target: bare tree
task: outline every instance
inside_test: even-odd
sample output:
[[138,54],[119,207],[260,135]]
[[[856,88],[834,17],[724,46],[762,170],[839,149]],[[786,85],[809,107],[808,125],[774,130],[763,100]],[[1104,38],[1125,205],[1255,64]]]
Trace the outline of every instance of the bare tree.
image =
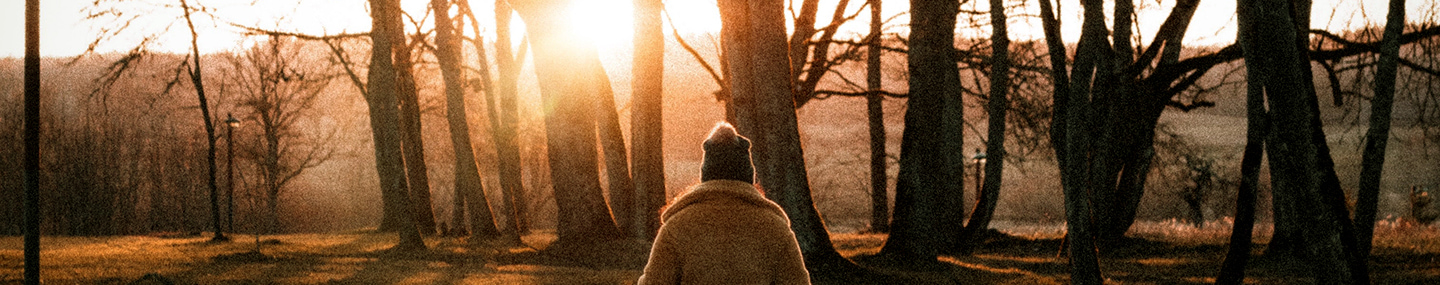
[[216,180],[216,138],[213,119],[210,113],[208,101],[204,89],[200,52],[198,48],[198,34],[195,29],[191,14],[193,8],[184,0],[180,0],[181,7],[184,12],[184,17],[191,36],[190,42],[191,46],[190,57],[191,63],[187,66],[188,73],[197,96],[203,119],[206,132],[206,138],[209,148],[206,156],[208,168],[208,181],[210,193],[211,221],[214,234],[212,241],[228,241],[229,239],[224,236],[220,221],[220,210],[218,202],[218,188]]
[[268,224],[267,230],[272,233],[279,231],[279,198],[286,186],[306,170],[318,166],[333,157],[334,150],[327,143],[300,130],[297,125],[316,107],[318,95],[337,75],[321,73],[295,63],[300,57],[303,47],[291,39],[270,35],[267,40],[258,45],[227,57],[225,89],[238,95],[236,104],[248,111],[247,121],[255,121],[260,132],[258,148],[251,149],[249,157],[253,159],[259,169],[268,215],[266,219]]
[[[470,232],[480,238],[494,238],[500,235],[482,185],[471,142],[464,93],[461,47],[455,24],[450,15],[451,4],[445,0],[434,0],[429,3],[434,14],[435,31],[436,57],[439,62],[445,86],[447,120],[455,161],[454,173],[455,179],[455,200],[463,202],[469,206],[465,208],[458,207],[451,210],[455,213],[469,212]],[[457,228],[462,227],[461,220],[457,218],[452,226]]]
[[[1246,104],[1247,110],[1246,144],[1241,163],[1241,184],[1237,192],[1235,218],[1229,243],[1229,247],[1215,284],[1242,284],[1245,274],[1245,268],[1251,252],[1253,227],[1255,219],[1256,190],[1259,184],[1259,174],[1269,132],[1269,113],[1265,105],[1265,85],[1256,83],[1266,82],[1264,70],[1259,68],[1246,68],[1246,76],[1247,84]],[[1257,40],[1253,32],[1241,31],[1237,36],[1237,42],[1247,45]]]
[[948,136],[942,134],[948,127],[955,126],[953,122],[960,113],[951,110],[956,107],[960,95],[958,69],[951,59],[954,41],[955,11],[959,11],[958,3],[953,1],[911,1],[911,31],[908,56],[910,88],[905,117],[905,127],[902,138],[899,176],[897,178],[895,208],[890,234],[878,255],[933,265],[938,254],[949,249],[964,221],[958,219],[957,199],[963,195],[952,190],[960,180],[953,156],[946,153]]
[[596,63],[590,71],[596,73],[599,85],[595,108],[597,119],[597,128],[605,166],[606,177],[608,184],[608,200],[614,220],[623,233],[629,234],[630,230],[640,221],[633,218],[632,212],[636,209],[635,188],[631,175],[628,156],[622,132],[614,99],[613,89],[610,85],[608,76],[600,65]]
[[23,173],[24,229],[23,246],[24,264],[23,275],[24,283],[28,285],[40,285],[40,201],[39,196],[40,154],[39,144],[40,134],[40,64],[39,43],[40,38],[39,19],[39,0],[27,0],[25,4],[25,45],[24,68],[24,159]]
[[395,246],[395,250],[417,250],[426,248],[414,216],[405,174],[406,165],[404,160],[402,146],[402,135],[400,129],[399,101],[396,95],[399,91],[398,78],[392,58],[393,45],[404,32],[400,29],[400,9],[398,0],[370,0],[370,6],[372,21],[372,48],[370,64],[367,77],[366,100],[369,106],[370,120],[374,141],[377,171],[380,177],[382,197],[386,202],[385,212],[387,216],[398,216],[398,226],[394,228],[400,236],[400,242]]
[[961,238],[962,242],[959,246],[965,251],[972,249],[977,241],[982,241],[994,213],[999,196],[1006,153],[1005,147],[1006,113],[1010,106],[1008,95],[1011,84],[1010,75],[1009,42],[1004,0],[989,0],[992,30],[991,41],[991,69],[989,75],[989,93],[986,110],[988,114],[988,140],[986,144],[986,158],[984,181],[975,181],[981,184],[983,189],[978,194],[975,209],[966,224]]
[[663,120],[662,111],[665,43],[660,14],[664,4],[658,0],[634,0],[635,29],[634,54],[632,69],[631,126],[631,171],[634,187],[634,207],[627,214],[631,220],[630,234],[637,237],[652,238],[660,226],[659,213],[665,202],[666,189],[663,150]]
[[[392,46],[394,64],[397,75],[398,97],[400,105],[400,128],[402,135],[402,146],[413,213],[417,226],[424,235],[435,234],[436,224],[432,204],[428,173],[424,151],[423,128],[420,118],[420,109],[414,71],[414,58],[411,52],[420,47],[419,30],[416,34],[417,39],[412,40],[405,33],[403,23],[397,20],[395,29],[398,33]],[[420,29],[419,23],[415,22],[416,30]],[[386,228],[383,223],[381,229]]]
[[812,280],[825,280],[862,274],[866,272],[837,253],[813,203],[800,142],[795,111],[796,102],[791,91],[790,70],[785,38],[784,3],[777,1],[763,1],[727,0],[718,2],[722,23],[722,41],[726,76],[739,133],[753,140],[751,152],[755,162],[757,179],[767,198],[779,204],[789,217],[791,228],[795,233]]
[[1266,151],[1269,155],[1277,219],[1276,238],[1282,238],[1281,219],[1288,219],[1297,230],[1288,237],[1298,255],[1310,260],[1311,267],[1319,282],[1333,284],[1369,284],[1364,259],[1355,254],[1354,232],[1343,197],[1334,178],[1333,166],[1320,124],[1316,97],[1310,77],[1307,49],[1308,43],[1308,3],[1291,3],[1276,1],[1242,2],[1237,6],[1241,27],[1247,69],[1258,69],[1266,74],[1263,81],[1252,80],[1248,83],[1263,86],[1271,113],[1269,142]]
[[540,83],[543,104],[547,106],[544,116],[547,148],[551,172],[567,174],[552,176],[554,193],[559,212],[557,248],[564,249],[612,240],[620,237],[621,233],[611,218],[600,187],[597,166],[595,96],[605,96],[598,89],[603,88],[598,54],[591,43],[586,42],[567,30],[566,23],[569,19],[560,12],[571,3],[566,0],[536,0],[532,1],[516,1],[511,3],[527,25],[527,32],[534,48],[535,71]]
[[1403,31],[1405,23],[1405,0],[1390,0],[1387,21],[1380,49],[1381,58],[1375,74],[1374,93],[1371,102],[1371,116],[1369,120],[1369,128],[1366,135],[1355,215],[1358,251],[1362,260],[1367,259],[1371,250],[1380,186],[1380,181],[1385,159],[1386,148],[1389,138],[1392,107],[1396,90],[1396,79],[1398,71],[1399,51],[1399,36]]
[[[876,93],[866,95],[867,103],[867,111],[870,145],[871,221],[869,230],[873,232],[889,232],[890,215],[888,205],[887,144],[883,110],[884,95]],[[883,50],[879,47],[883,33],[881,15],[881,0],[867,0],[870,7],[870,30],[866,40],[868,45],[866,49],[866,82],[868,90],[882,90],[881,57]]]
[[[517,60],[525,57],[515,55],[511,47],[510,22],[513,12],[506,0],[495,0],[496,37],[495,44],[497,80],[492,84],[486,83],[487,112],[490,118],[492,140],[497,156],[501,189],[506,200],[501,203],[508,205],[506,214],[510,216],[509,227],[501,227],[514,230],[507,231],[508,239],[513,242],[519,242],[519,236],[528,232],[528,226],[525,216],[527,212],[525,192],[521,178],[521,160],[517,137],[518,112],[516,90],[517,78],[519,71]],[[471,22],[472,27],[476,34],[480,33],[479,22],[469,8],[468,0],[459,0],[460,5]],[[480,70],[489,70],[484,55],[484,42],[477,37],[472,41],[483,66]],[[491,76],[483,75],[483,80],[489,82]]]

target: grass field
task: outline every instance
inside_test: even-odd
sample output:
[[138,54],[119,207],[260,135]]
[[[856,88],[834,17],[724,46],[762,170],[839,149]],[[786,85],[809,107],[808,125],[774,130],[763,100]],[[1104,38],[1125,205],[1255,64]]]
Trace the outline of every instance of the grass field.
[[[343,233],[264,236],[260,255],[251,253],[255,247],[254,236],[239,235],[230,243],[211,243],[203,236],[43,237],[43,278],[47,284],[146,284],[162,279],[180,284],[631,284],[639,275],[648,251],[645,242],[623,241],[567,253],[544,249],[554,238],[553,234],[541,233],[524,237],[527,246],[508,246],[489,243],[469,244],[463,239],[434,237],[427,240],[432,249],[417,253],[398,253],[385,250],[396,241],[394,235],[360,231]],[[1104,251],[1102,265],[1110,282],[1118,284],[1192,284],[1211,283],[1224,253],[1230,225],[1220,220],[1198,228],[1177,222],[1142,222],[1131,231],[1135,239],[1129,245]],[[1002,221],[996,224],[1009,235],[994,237],[971,256],[942,256],[947,267],[936,271],[912,272],[878,269],[901,283],[976,284],[1065,284],[1068,280],[1065,260],[1057,255],[1063,224],[1021,224]],[[1440,279],[1440,228],[1385,222],[1378,227],[1377,247],[1371,265],[1376,284],[1436,284]],[[1311,284],[1303,265],[1278,263],[1262,258],[1251,262],[1247,284]],[[885,239],[884,234],[834,234],[834,244],[843,255],[854,258],[878,252]],[[0,283],[19,283],[21,276],[21,238],[0,236]],[[1268,240],[1268,227],[1258,226],[1256,242]]]

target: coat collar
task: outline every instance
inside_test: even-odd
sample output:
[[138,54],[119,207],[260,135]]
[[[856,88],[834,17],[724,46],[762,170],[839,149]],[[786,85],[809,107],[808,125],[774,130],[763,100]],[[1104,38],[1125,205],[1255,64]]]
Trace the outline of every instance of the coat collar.
[[724,199],[736,199],[770,211],[788,222],[788,218],[782,209],[775,203],[767,199],[756,189],[754,185],[747,182],[735,180],[718,179],[704,182],[691,187],[688,191],[675,199],[664,211],[660,220],[665,221],[688,206],[711,200]]

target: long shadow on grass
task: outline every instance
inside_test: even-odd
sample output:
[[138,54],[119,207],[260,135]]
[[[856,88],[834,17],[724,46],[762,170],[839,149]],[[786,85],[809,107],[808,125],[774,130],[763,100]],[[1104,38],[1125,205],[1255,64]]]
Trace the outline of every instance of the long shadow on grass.
[[525,248],[496,255],[494,261],[500,265],[537,265],[546,266],[577,267],[600,270],[642,270],[647,261],[651,243],[640,240],[623,239],[592,244],[578,245],[552,244],[542,249],[534,248]]

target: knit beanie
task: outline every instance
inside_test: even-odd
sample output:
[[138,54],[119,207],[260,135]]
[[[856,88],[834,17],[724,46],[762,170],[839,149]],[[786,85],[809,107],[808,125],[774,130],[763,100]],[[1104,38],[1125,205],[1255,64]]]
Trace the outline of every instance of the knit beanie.
[[703,145],[704,155],[701,176],[701,182],[719,179],[735,180],[754,183],[754,169],[751,161],[750,150],[750,141],[746,138],[737,134],[733,126],[723,122],[716,125]]

